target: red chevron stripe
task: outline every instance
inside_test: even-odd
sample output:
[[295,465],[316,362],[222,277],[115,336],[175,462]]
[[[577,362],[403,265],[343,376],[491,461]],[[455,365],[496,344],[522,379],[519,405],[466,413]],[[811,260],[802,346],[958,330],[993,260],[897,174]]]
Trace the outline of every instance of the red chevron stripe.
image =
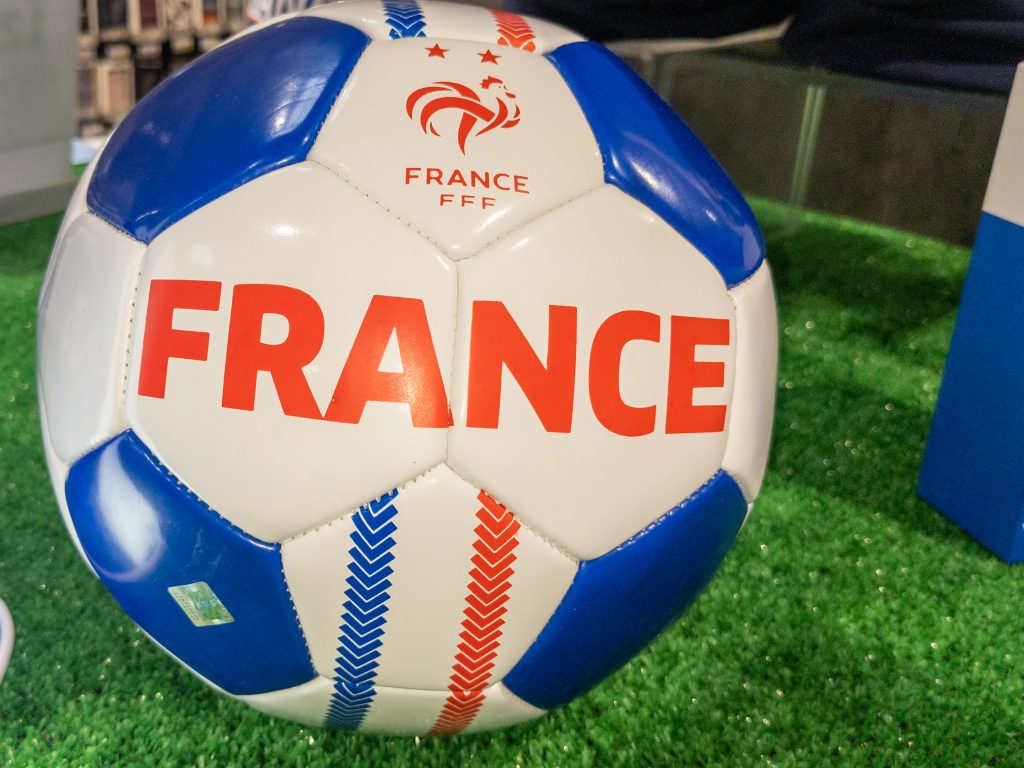
[[486,601],[480,599],[476,594],[471,592],[466,598],[467,605],[471,606],[481,613],[485,613],[492,608],[497,608],[504,604],[509,598],[507,594],[501,595]]
[[478,657],[476,656],[473,657],[467,656],[465,652],[461,652],[455,655],[456,662],[457,662],[463,665],[488,663],[497,657],[497,652],[493,650],[485,653]]
[[475,640],[473,644],[466,642],[461,643],[456,647],[459,651],[465,654],[478,652],[482,654],[486,654],[497,649],[501,643],[496,638],[494,641],[479,645]]
[[478,535],[478,540],[474,545],[475,549],[486,548],[492,550],[499,548],[504,540],[500,533],[493,533],[491,529],[483,525],[478,525],[474,531]]
[[484,589],[491,591],[499,588],[507,581],[507,577],[512,573],[511,567],[505,571],[494,574],[486,574],[478,568],[474,568],[470,573],[471,578],[476,582]]
[[[475,678],[481,675],[487,675],[495,665],[492,661],[483,662],[477,659],[470,658],[467,663],[457,662],[453,665],[453,673],[449,687],[459,690],[474,690],[477,686],[473,683],[454,685],[456,676],[459,676],[465,679]],[[461,654],[464,658],[466,654]]]
[[498,33],[497,44],[509,46],[532,52],[536,50],[535,41],[536,37],[528,21],[520,15],[506,11],[492,10],[491,12],[495,20]]
[[500,552],[496,558],[490,553],[479,553],[471,558],[471,563],[479,568],[483,575],[488,579],[499,579],[504,580],[504,569],[509,569],[515,558],[515,553],[510,551],[506,554]]
[[473,544],[474,550],[482,556],[492,561],[502,558],[513,550],[516,544],[516,540],[512,539],[504,543],[498,542],[492,544],[480,539]]
[[469,591],[482,601],[489,602],[500,596],[508,590],[511,586],[509,582],[503,582],[492,589],[487,589],[480,584],[474,581],[469,586]]
[[457,734],[469,726],[484,703],[485,693],[495,664],[509,599],[510,578],[514,573],[518,540],[515,536],[521,526],[515,517],[482,491],[477,495],[481,505],[476,515],[480,524],[475,529],[477,539],[473,545],[474,554],[470,559],[469,581],[459,637],[462,641],[457,647],[449,680],[449,694],[430,734]]
[[492,643],[496,645],[500,644],[499,642],[501,634],[501,628],[499,625],[494,631],[485,634],[478,632],[463,631],[459,636],[470,650],[466,652],[472,652],[474,648],[486,646]]
[[[472,621],[476,628],[482,630],[490,628],[497,619],[507,612],[507,609],[501,606],[489,609],[485,612],[481,612],[468,604],[463,614],[466,616],[466,621]],[[464,622],[463,626],[469,628]]]
[[453,672],[450,678],[449,690],[470,691],[482,691],[486,684],[489,677],[489,671],[486,670],[473,675],[468,675],[456,672]]

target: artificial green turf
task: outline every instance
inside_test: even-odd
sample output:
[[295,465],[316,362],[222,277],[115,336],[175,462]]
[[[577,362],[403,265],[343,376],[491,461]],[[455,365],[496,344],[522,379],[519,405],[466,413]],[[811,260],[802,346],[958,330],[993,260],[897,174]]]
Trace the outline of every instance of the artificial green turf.
[[633,662],[583,698],[533,724],[491,734],[450,739],[391,739],[335,733],[272,720],[206,689],[144,639],[78,559],[56,512],[40,446],[33,377],[35,303],[45,259],[58,223],[55,217],[0,229],[0,505],[0,590],[17,618],[18,642],[8,678],[0,688],[0,766],[186,766],[571,765],[1003,765],[1024,766],[1023,570],[1000,563],[914,496],[916,476],[968,256],[967,250],[898,232],[820,215],[805,215],[798,230],[787,232],[782,207],[759,204],[778,290],[782,334],[778,409],[771,467],[754,514],[712,585],[687,614]]

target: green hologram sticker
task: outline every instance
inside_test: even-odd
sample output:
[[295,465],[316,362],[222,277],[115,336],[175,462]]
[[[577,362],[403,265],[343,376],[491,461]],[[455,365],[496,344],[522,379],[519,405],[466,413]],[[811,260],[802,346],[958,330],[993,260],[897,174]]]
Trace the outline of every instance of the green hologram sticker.
[[206,582],[202,581],[184,585],[169,587],[168,592],[181,608],[195,626],[199,627],[226,624],[234,621],[233,617]]

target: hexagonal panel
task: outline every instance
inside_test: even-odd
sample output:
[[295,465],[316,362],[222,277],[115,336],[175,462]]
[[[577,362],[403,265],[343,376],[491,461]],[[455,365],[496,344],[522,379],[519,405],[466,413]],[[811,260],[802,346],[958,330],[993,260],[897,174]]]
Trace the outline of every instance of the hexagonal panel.
[[448,461],[457,472],[503,501],[532,527],[583,559],[593,558],[618,545],[690,495],[719,468],[726,443],[725,423],[731,406],[735,356],[735,311],[721,276],[697,250],[649,210],[614,187],[603,187],[520,229],[475,258],[459,263],[460,296],[452,406],[455,424],[449,442]]
[[91,214],[82,214],[71,222],[51,259],[51,274],[40,299],[38,337],[39,376],[42,399],[46,406],[51,443],[56,454],[66,465],[127,426],[123,405],[123,386],[133,298],[145,247]]
[[[448,697],[448,691],[427,691],[382,687],[376,689],[374,698],[364,719],[358,727],[360,731],[413,735],[424,735],[431,730]],[[273,716],[286,718],[315,726],[324,725],[334,699],[335,689],[333,682],[319,675],[312,682],[284,690],[261,694],[234,697],[258,710]],[[483,703],[473,722],[464,730],[471,732],[514,725],[540,716],[544,711],[528,704],[513,694],[500,682],[483,691]]]
[[339,173],[441,247],[452,259],[464,258],[523,223],[602,183],[603,167],[597,145],[579,106],[552,65],[542,57],[510,47],[458,41],[413,39],[370,43],[332,110],[309,157]]
[[778,338],[776,305],[771,276],[767,263],[763,263],[752,277],[729,291],[736,307],[737,339],[736,371],[733,407],[729,423],[727,446],[721,466],[736,480],[748,502],[752,502],[758,494],[764,475],[770,446],[775,403]]
[[151,244],[139,285],[128,388],[128,415],[133,426],[164,463],[217,512],[256,537],[275,542],[328,520],[434,466],[444,455],[448,414],[444,405],[451,360],[456,288],[454,267],[424,240],[322,167],[306,163],[275,172],[243,186],[179,222]]
[[575,575],[576,563],[519,523],[514,516],[442,464],[412,482],[341,519],[285,542],[282,549],[285,573],[317,670],[326,677],[339,677],[357,687],[384,686],[444,691],[451,685],[469,690],[481,689],[499,679],[523,654],[551,615]]
[[360,727],[361,731],[376,733],[401,733],[412,735],[471,732],[505,727],[530,720],[544,714],[544,710],[531,706],[514,695],[502,683],[497,683],[480,692],[481,703],[472,720],[463,728],[454,731],[438,729],[438,722],[450,697],[448,691],[428,691],[386,688],[378,689],[374,703]]
[[314,7],[303,14],[333,19],[355,26],[375,40],[392,40],[410,37],[421,37],[476,41],[541,53],[552,50],[564,44],[581,40],[580,36],[559,25],[509,12],[473,7],[462,3],[420,2],[413,0],[400,0],[383,3],[374,0],[336,3]]
[[314,679],[302,685],[267,693],[233,697],[264,713],[276,717],[284,718],[313,726],[323,725],[325,715],[332,696],[333,686],[332,682],[318,674]]

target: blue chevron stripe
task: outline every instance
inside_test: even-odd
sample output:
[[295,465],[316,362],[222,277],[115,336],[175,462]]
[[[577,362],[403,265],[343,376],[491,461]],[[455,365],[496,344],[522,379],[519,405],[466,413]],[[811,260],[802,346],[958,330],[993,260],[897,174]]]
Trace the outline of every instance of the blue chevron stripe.
[[362,722],[375,694],[372,686],[357,684],[350,684],[339,679],[335,684],[335,690],[326,715],[325,724],[329,726],[355,731]]
[[423,11],[416,0],[383,0],[382,5],[384,11],[386,22],[390,28],[389,34],[390,38],[395,39],[415,37],[425,37],[425,31],[426,23]]
[[379,664],[388,608],[391,569],[393,537],[398,525],[392,520],[398,512],[393,502],[399,493],[393,491],[357,510],[353,518],[354,528],[350,536],[352,546],[348,551],[350,558],[340,622],[334,688],[325,718],[325,725],[348,730],[356,730],[365,718],[375,696],[374,682]]

